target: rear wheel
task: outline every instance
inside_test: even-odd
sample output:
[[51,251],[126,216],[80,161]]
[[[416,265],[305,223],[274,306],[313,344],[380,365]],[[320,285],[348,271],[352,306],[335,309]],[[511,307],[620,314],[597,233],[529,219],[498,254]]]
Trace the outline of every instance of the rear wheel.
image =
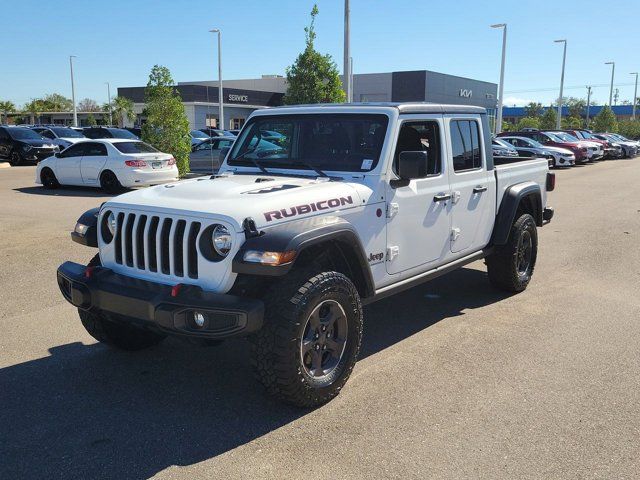
[[[100,342],[123,350],[134,351],[141,350],[158,344],[166,337],[163,335],[110,319],[101,313],[96,313],[78,309],[81,322],[89,334],[94,338]],[[101,264],[98,254],[89,262],[88,266],[100,266]]]
[[41,173],[40,178],[41,176],[41,181],[43,186],[48,189],[53,189],[58,188],[60,184],[57,180],[53,171],[48,168],[44,168]]
[[100,183],[101,187],[105,192],[110,193],[117,193],[122,190],[122,186],[119,181],[116,175],[108,170],[104,171],[100,177]]
[[486,258],[486,262],[488,270],[489,279],[494,286],[503,290],[516,293],[525,290],[532,277],[536,261],[538,240],[536,224],[531,214],[521,214],[511,227],[509,238],[506,245],[497,247],[496,251]]

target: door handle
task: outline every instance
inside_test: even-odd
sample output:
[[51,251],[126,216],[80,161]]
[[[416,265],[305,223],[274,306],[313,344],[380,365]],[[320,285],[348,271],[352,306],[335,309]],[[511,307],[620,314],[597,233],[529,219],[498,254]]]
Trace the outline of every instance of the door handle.
[[446,201],[450,199],[451,199],[451,194],[441,194],[439,195],[435,195],[433,199],[434,202],[439,202]]
[[474,188],[473,189],[473,193],[476,194],[481,193],[487,191],[487,187],[485,186],[478,186]]

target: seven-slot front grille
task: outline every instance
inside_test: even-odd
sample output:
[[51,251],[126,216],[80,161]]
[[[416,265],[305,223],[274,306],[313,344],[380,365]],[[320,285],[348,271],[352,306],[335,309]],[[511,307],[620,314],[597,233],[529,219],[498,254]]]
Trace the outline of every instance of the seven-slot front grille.
[[152,215],[118,212],[116,218],[117,224],[116,233],[113,239],[116,263],[132,268],[179,277],[198,278],[198,256],[196,241],[202,223],[166,217]]

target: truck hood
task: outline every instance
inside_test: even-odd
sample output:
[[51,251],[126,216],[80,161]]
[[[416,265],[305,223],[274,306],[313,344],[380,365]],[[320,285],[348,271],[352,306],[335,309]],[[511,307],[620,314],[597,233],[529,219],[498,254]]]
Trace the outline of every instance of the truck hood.
[[332,180],[324,178],[262,175],[244,175],[235,175],[204,177],[176,182],[133,191],[114,198],[105,204],[104,208],[111,206],[131,210],[174,214],[178,215],[225,220],[233,225],[237,232],[242,230],[242,224],[245,218],[249,217],[253,218],[258,228],[270,226],[292,220],[356,207],[363,204],[370,195],[371,191],[361,184]]

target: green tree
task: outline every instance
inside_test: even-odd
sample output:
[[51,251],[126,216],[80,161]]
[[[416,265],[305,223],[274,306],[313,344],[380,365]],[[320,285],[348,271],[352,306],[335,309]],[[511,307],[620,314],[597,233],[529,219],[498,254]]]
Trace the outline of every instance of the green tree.
[[545,110],[540,120],[540,129],[551,129],[556,128],[557,116],[555,108],[549,107],[545,109]]
[[0,101],[0,125],[2,122],[3,116],[4,118],[4,122],[8,124],[8,114],[16,111],[16,107],[14,103],[10,101],[6,100],[8,101]]
[[528,117],[536,118],[541,116],[543,111],[543,106],[541,103],[535,102],[531,102],[525,106],[524,109],[527,118]]
[[586,100],[573,97],[569,97],[564,100],[564,105],[568,106],[568,113],[569,117],[580,118],[585,115],[586,104]]
[[31,101],[24,105],[24,111],[30,114],[30,122],[33,123],[39,122],[39,118],[41,113],[46,110],[44,105],[41,99],[32,99]]
[[68,112],[73,110],[73,104],[72,100],[57,93],[50,94],[46,94],[44,98],[39,99],[44,111]]
[[83,112],[100,112],[101,108],[95,100],[89,98],[85,98],[80,101],[77,106],[77,110]]
[[531,117],[525,117],[521,119],[520,119],[517,124],[517,130],[522,130],[525,128],[532,128],[539,129],[540,127],[540,120],[539,118]]
[[175,87],[170,71],[166,67],[155,65],[151,71],[145,93],[147,123],[142,126],[142,139],[164,152],[172,154],[176,160],[179,172],[181,176],[189,172],[189,156],[191,149],[189,133],[189,125],[181,98]]
[[570,117],[566,117],[562,118],[561,125],[563,129],[573,129],[582,128],[584,122],[583,121],[580,117],[572,116],[568,116]]
[[619,122],[618,123],[618,133],[628,138],[633,139],[640,139],[640,120],[624,120]]
[[86,119],[87,124],[90,126],[95,126],[97,123],[96,119],[92,113],[89,113],[89,114]]
[[329,54],[323,55],[316,51],[314,47],[314,42],[316,38],[315,27],[315,19],[319,12],[317,5],[314,6],[311,12],[311,24],[305,28],[306,45],[305,49],[297,58],[293,64],[286,69],[287,81],[287,91],[284,97],[284,104],[291,104],[336,103],[344,102],[346,97],[339,76],[337,65]]
[[507,132],[516,131],[516,128],[513,123],[503,120],[502,127],[502,131]]
[[605,105],[600,111],[594,118],[593,123],[593,129],[599,132],[616,132],[618,128],[617,120],[610,106]]
[[[117,96],[112,100],[111,107],[112,115],[116,120],[116,122],[119,127],[123,127],[125,123],[125,119],[131,121],[135,120],[136,116],[134,110],[134,106],[133,101],[125,97]],[[109,104],[105,104],[102,109],[109,112]]]

